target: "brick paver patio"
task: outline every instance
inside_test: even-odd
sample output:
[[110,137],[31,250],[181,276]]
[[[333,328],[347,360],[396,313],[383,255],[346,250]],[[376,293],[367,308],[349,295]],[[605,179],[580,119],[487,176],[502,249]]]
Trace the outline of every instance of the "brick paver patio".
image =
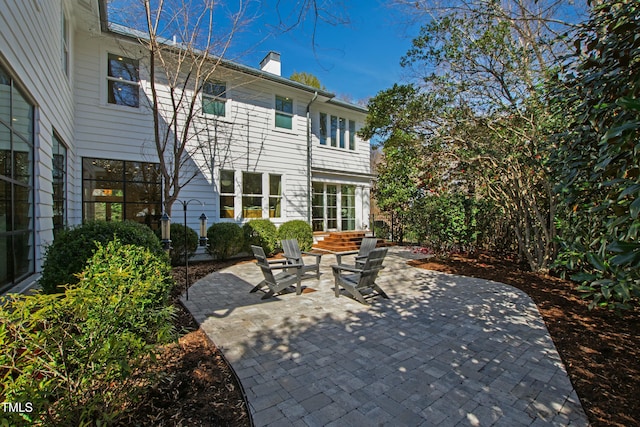
[[260,271],[253,263],[240,264],[205,277],[190,288],[188,301],[182,300],[212,340],[223,352],[237,373],[246,392],[251,412],[256,426],[370,426],[374,425],[407,426],[587,426],[588,421],[547,330],[534,304],[525,293],[501,283],[434,272],[406,266],[407,259],[420,257],[403,248],[391,248],[378,282],[391,299],[374,298],[372,306],[364,306],[344,296],[335,299],[330,265],[335,263],[335,255],[323,256],[321,280],[304,280],[303,285],[314,290],[299,296],[288,294],[262,301],[262,293],[249,294],[249,290],[262,279]]

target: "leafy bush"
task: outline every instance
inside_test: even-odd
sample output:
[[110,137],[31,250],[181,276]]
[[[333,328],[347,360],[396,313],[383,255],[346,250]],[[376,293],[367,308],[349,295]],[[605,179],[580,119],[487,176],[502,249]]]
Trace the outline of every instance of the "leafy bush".
[[313,232],[311,226],[306,222],[302,220],[293,220],[283,223],[278,229],[278,237],[280,240],[289,239],[296,239],[302,251],[307,251],[311,250],[313,243]]
[[211,225],[207,231],[208,242],[209,246],[209,252],[218,258],[225,259],[237,254],[244,248],[244,236],[242,228],[238,224],[234,223],[223,222],[221,223],[216,223]]
[[117,236],[123,244],[130,244],[146,248],[156,255],[167,259],[159,240],[150,228],[142,224],[130,221],[116,222],[95,221],[86,223],[77,227],[60,231],[56,236],[54,242],[46,248],[42,274],[39,283],[45,293],[55,293],[61,291],[61,286],[67,284],[74,284],[78,282],[76,275],[82,271],[86,263],[96,250],[97,243],[105,244]]
[[32,402],[32,412],[23,414],[5,413],[3,423],[12,425],[28,423],[38,425],[89,425],[106,423],[114,419],[125,403],[135,399],[140,388],[126,383],[126,379],[143,363],[148,360],[154,344],[169,342],[173,336],[171,321],[172,309],[168,304],[168,298],[173,284],[168,265],[164,259],[139,246],[125,245],[116,239],[105,246],[100,244],[80,276],[76,286],[66,288],[64,294],[20,296],[9,299],[0,308],[0,372],[3,400],[10,402]]
[[[185,233],[186,231],[186,236],[188,252],[188,256],[192,256],[197,248],[199,241],[199,236],[194,230],[181,224],[175,223],[170,224],[170,236],[171,242],[170,261],[172,265],[176,266],[185,264]],[[155,233],[158,238],[161,239],[161,230],[157,230]]]
[[243,225],[243,229],[246,248],[249,252],[251,245],[261,246],[268,256],[274,254],[278,246],[278,234],[276,226],[268,219],[255,219],[249,221]]
[[374,235],[379,238],[386,239],[391,239],[391,227],[386,221],[382,220],[376,220],[373,224]]

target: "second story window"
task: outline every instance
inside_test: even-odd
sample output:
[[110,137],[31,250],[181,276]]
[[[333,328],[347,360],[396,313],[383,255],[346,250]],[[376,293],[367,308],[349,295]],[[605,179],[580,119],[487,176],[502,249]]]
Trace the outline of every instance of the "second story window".
[[62,59],[62,65],[64,73],[68,78],[70,69],[70,55],[69,32],[69,24],[68,20],[66,16],[63,11],[62,16],[62,53],[61,51]]
[[355,150],[356,144],[356,122],[352,120],[349,120],[349,149],[351,150]]
[[204,113],[224,117],[226,114],[226,84],[222,82],[205,82],[202,89],[202,109]]
[[288,129],[292,129],[293,115],[293,100],[286,97],[276,96],[276,101],[275,126],[281,128]]
[[112,104],[129,106],[130,107],[139,107],[139,64],[138,60],[128,58],[118,55],[108,54],[108,103]]
[[327,143],[328,134],[327,127],[327,114],[325,113],[320,113],[320,120],[319,124],[320,136],[320,144],[322,145],[326,145]]

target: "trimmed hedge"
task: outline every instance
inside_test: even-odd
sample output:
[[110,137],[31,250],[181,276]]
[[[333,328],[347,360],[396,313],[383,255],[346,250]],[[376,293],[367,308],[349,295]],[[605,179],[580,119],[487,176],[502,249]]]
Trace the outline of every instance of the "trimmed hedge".
[[274,254],[279,246],[278,239],[278,234],[276,226],[268,219],[253,219],[244,224],[243,228],[245,243],[245,247],[248,252],[251,252],[251,245],[261,246],[268,257]]
[[64,294],[19,296],[8,298],[0,307],[0,361],[0,393],[7,402],[31,402],[32,412],[20,414],[8,413],[0,414],[0,425],[110,425],[127,404],[141,396],[142,384],[154,382],[136,380],[128,384],[127,379],[144,363],[150,363],[154,345],[170,342],[174,337],[172,322],[173,309],[169,304],[169,296],[174,283],[166,260],[139,246],[126,245],[116,239],[105,246],[98,243],[95,253],[88,261],[75,286],[66,288]]
[[313,241],[313,232],[311,226],[306,222],[302,220],[293,220],[283,223],[278,229],[278,236],[279,240],[292,239],[297,239],[299,246],[302,251],[309,251],[312,249]]
[[[198,246],[199,240],[199,236],[194,230],[189,227],[185,227],[183,224],[173,223],[170,226],[170,234],[171,242],[170,261],[172,266],[185,265],[185,259],[184,255],[185,251],[185,230],[187,234],[187,237],[188,256],[192,256]],[[159,228],[155,233],[157,238],[161,239],[161,231]]]
[[145,225],[132,221],[118,222],[92,221],[74,228],[62,230],[57,234],[53,243],[46,248],[42,274],[39,283],[45,293],[54,293],[61,292],[61,286],[68,284],[74,284],[78,282],[77,274],[81,272],[97,248],[97,243],[105,244],[117,237],[124,244],[131,244],[145,248],[162,259],[168,259],[162,248],[161,243],[152,230]]
[[221,259],[226,259],[237,254],[243,250],[244,246],[244,236],[243,229],[236,223],[221,222],[213,224],[207,229],[208,245],[209,253]]

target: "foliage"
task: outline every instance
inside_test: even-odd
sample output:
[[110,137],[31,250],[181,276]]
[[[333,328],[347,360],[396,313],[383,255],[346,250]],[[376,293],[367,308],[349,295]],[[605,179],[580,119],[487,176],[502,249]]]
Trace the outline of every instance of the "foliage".
[[321,84],[321,83],[317,76],[310,73],[304,72],[296,72],[294,71],[289,78],[289,79],[306,85],[315,88],[322,90],[326,90],[325,86]]
[[296,239],[302,251],[311,251],[313,244],[313,232],[311,226],[306,221],[300,220],[291,220],[282,224],[278,229],[278,240],[292,239]]
[[434,10],[437,16],[424,26],[401,64],[422,77],[421,81],[406,85],[396,85],[373,98],[369,104],[369,116],[361,134],[367,137],[376,135],[384,139],[384,163],[374,189],[382,210],[395,211],[403,222],[410,221],[421,213],[419,207],[446,193],[460,193],[471,199],[489,201],[501,207],[497,223],[501,230],[508,224],[510,240],[533,270],[546,270],[555,255],[555,201],[546,160],[547,135],[555,124],[541,100],[543,93],[541,83],[553,70],[554,58],[567,47],[562,41],[550,42],[555,35],[550,25],[561,26],[550,14],[557,10],[559,3],[555,2],[542,8],[509,7],[519,2],[479,0]]
[[637,78],[640,74],[640,8],[637,2],[625,0],[610,0],[595,7],[591,19],[583,25],[574,40],[575,52],[565,75],[556,82],[557,88],[553,95],[553,106],[567,124],[565,131],[557,134],[553,163],[558,174],[557,190],[564,205],[562,251],[559,264],[571,272],[579,272],[571,277],[583,283],[582,289],[591,301],[591,305],[615,308],[628,308],[640,302],[640,244],[637,239],[640,228],[640,82]]
[[[172,266],[185,265],[185,247],[188,248],[188,256],[192,256],[199,244],[199,236],[194,230],[189,227],[185,227],[183,224],[173,223],[170,226],[170,234],[171,242],[170,261]],[[159,228],[155,233],[158,238],[161,239],[161,231]],[[186,247],[185,244],[185,236],[186,238]]]
[[60,291],[62,285],[77,283],[78,279],[75,275],[82,271],[87,261],[94,253],[98,243],[105,244],[117,236],[123,244],[131,244],[146,248],[158,256],[166,258],[160,242],[149,227],[133,221],[116,222],[94,221],[86,223],[74,228],[62,230],[56,234],[56,238],[51,245],[46,248],[42,274],[39,283],[45,293],[55,293]]
[[273,255],[278,247],[278,234],[276,226],[268,219],[253,219],[244,224],[243,227],[244,239],[246,248],[250,253],[250,246],[254,245],[262,247],[268,257],[269,256]]
[[168,304],[169,293],[173,284],[168,265],[165,260],[142,247],[124,244],[117,239],[104,245],[100,244],[83,271],[76,286],[66,288],[64,294],[17,296],[6,299],[0,310],[0,371],[3,401],[12,402],[32,402],[33,411],[22,415],[5,413],[5,421],[12,425],[26,421],[35,425],[86,425],[111,421],[126,404],[137,397],[138,389],[125,381],[148,357],[156,343],[168,342],[172,337],[171,315],[173,310]]
[[226,259],[239,253],[244,249],[244,234],[242,229],[237,223],[219,222],[211,225],[207,231],[208,240],[210,253],[220,259]]

